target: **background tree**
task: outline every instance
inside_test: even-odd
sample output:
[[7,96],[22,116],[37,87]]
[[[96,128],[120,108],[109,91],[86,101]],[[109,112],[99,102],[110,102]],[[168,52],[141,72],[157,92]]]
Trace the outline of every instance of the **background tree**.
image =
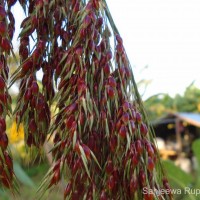
[[198,88],[193,84],[192,84],[188,86],[183,94],[183,95],[178,94],[173,97],[171,97],[167,94],[163,94],[155,95],[145,100],[144,104],[146,108],[149,117],[151,121],[156,119],[170,112],[199,112],[200,110],[200,89]]
[[199,107],[200,103],[200,89],[194,86],[196,85],[192,84],[186,88],[186,89],[183,95],[182,96],[178,95],[175,96],[174,101],[174,106],[177,111],[182,112],[198,112],[200,111]]

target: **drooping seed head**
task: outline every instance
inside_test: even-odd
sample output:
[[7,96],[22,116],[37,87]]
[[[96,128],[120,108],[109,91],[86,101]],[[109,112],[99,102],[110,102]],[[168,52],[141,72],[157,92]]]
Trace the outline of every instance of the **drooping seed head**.
[[42,110],[45,106],[45,100],[43,95],[39,92],[38,96],[40,97],[38,98],[36,103],[36,107],[35,107],[37,111],[38,111]]
[[100,200],[108,200],[105,190],[103,190],[100,195]]
[[108,79],[108,85],[114,88],[116,88],[117,83],[116,82],[115,78],[113,76],[109,76]]
[[19,54],[22,60],[23,61],[28,58],[28,48],[23,46],[23,47],[20,46],[19,50]]
[[12,188],[11,187],[12,183],[11,185],[11,180],[9,180],[8,175],[7,177],[6,173],[5,171],[2,177],[1,181],[4,187],[8,188]]
[[29,130],[31,133],[35,133],[37,131],[37,127],[36,123],[34,119],[31,119],[29,123]]
[[7,27],[5,22],[4,21],[0,21],[0,34],[1,36],[5,36],[7,32]]
[[89,40],[88,43],[88,47],[91,52],[93,52],[95,49],[95,44],[93,40]]
[[130,123],[131,128],[133,135],[136,129],[135,122],[132,120],[129,121]]
[[45,49],[46,41],[42,40],[39,40],[37,48],[38,49],[40,54],[42,54]]
[[127,130],[126,126],[122,125],[119,130],[119,134],[121,138],[126,138]]
[[127,79],[130,79],[131,77],[131,72],[129,68],[127,67],[125,67],[125,72]]
[[147,169],[151,172],[152,172],[155,166],[153,159],[150,157],[148,157]]
[[146,136],[146,135],[148,131],[148,129],[145,123],[142,122],[140,125],[140,130],[142,134],[142,135]]
[[131,117],[134,122],[136,121],[136,113],[134,109],[131,109]]
[[40,50],[36,48],[33,53],[32,56],[32,60],[34,64],[37,64],[41,55],[41,50]]
[[87,159],[90,160],[91,151],[87,145],[83,144],[82,147],[83,149]]
[[6,12],[3,6],[0,5],[0,21],[2,21],[6,16]]
[[114,152],[115,152],[115,151],[117,147],[118,141],[117,140],[117,136],[116,135],[112,135],[110,139],[110,143],[109,141],[111,151]]
[[29,59],[22,64],[22,68],[23,72],[27,73],[27,72],[33,68],[33,63],[32,59]]
[[4,91],[5,86],[5,82],[4,79],[0,74],[0,91]]
[[134,167],[138,165],[139,161],[139,155],[140,154],[136,153],[132,156],[132,163]]
[[145,193],[144,196],[144,200],[154,200],[154,196],[153,193],[149,192],[150,193]]
[[24,96],[24,101],[27,102],[31,100],[32,96],[31,90],[32,89],[28,88],[25,93]]
[[71,104],[65,108],[65,112],[68,116],[69,115],[73,113],[77,110],[78,106],[78,104],[76,102]]
[[143,169],[140,169],[139,173],[139,177],[140,185],[143,187],[145,187],[146,183],[146,177],[145,173]]
[[123,41],[120,35],[117,34],[116,37],[116,39],[119,44],[123,44]]
[[66,126],[69,131],[73,126],[74,121],[75,123],[75,116],[74,115],[70,115],[67,120],[66,122]]
[[142,115],[138,112],[136,112],[136,120],[139,125],[142,121]]
[[71,193],[72,189],[72,182],[70,181],[66,186],[64,192],[64,198],[65,200],[67,196]]
[[6,131],[6,124],[5,119],[1,118],[0,119],[0,135]]
[[143,151],[143,147],[141,141],[139,140],[138,139],[135,143],[135,147],[138,154],[141,155]]
[[108,62],[109,61],[112,59],[112,51],[108,51],[106,54],[106,58]]
[[103,18],[101,17],[99,17],[96,22],[96,26],[97,30],[99,28],[103,25]]
[[92,21],[90,16],[88,15],[86,15],[83,21],[83,24],[85,28],[89,26]]
[[9,8],[13,6],[17,1],[18,0],[8,0],[7,3],[8,1],[8,6]]
[[114,163],[110,160],[109,159],[106,165],[106,171],[109,175],[110,174],[113,172],[114,169],[113,164]]
[[147,143],[146,146],[147,151],[149,156],[152,157],[154,157],[155,153],[153,148],[151,144],[149,143]]
[[107,183],[108,190],[112,191],[114,189],[115,185],[115,180],[113,175],[112,175],[110,176],[109,177]]
[[116,49],[117,53],[121,55],[124,51],[124,49],[123,45],[119,43],[118,45],[117,43]]
[[4,51],[8,53],[10,52],[11,48],[11,46],[9,40],[7,38],[3,37],[1,41],[1,46]]
[[117,70],[119,70],[119,73],[122,79],[122,85],[124,80],[125,82],[125,68],[123,67],[121,67]]
[[3,150],[7,149],[8,143],[8,138],[6,133],[4,133],[0,135],[0,148]]
[[104,65],[103,70],[105,75],[109,76],[110,74],[110,67],[108,63]]
[[115,91],[113,87],[109,86],[105,89],[107,90],[107,94],[110,99],[114,99],[115,95]]
[[80,32],[80,38],[83,39],[85,38],[86,34],[86,29],[84,28],[85,29],[81,29]]
[[36,81],[33,81],[31,87],[32,96],[33,95],[38,95],[39,91],[39,87]]
[[125,114],[124,112],[121,118],[122,122],[126,125],[128,123],[129,119],[129,115],[126,111]]
[[98,10],[99,8],[99,0],[93,0],[93,5],[94,9]]
[[128,101],[124,101],[123,105],[122,106],[124,112],[126,112],[129,108],[129,102]]
[[134,194],[138,187],[138,183],[137,179],[133,176],[132,175],[129,185],[130,193],[133,194]]
[[2,103],[1,105],[0,103],[0,115],[2,115],[4,110],[3,107]]
[[11,157],[10,156],[6,150],[4,153],[5,162],[8,168],[8,170],[13,170],[13,161]]

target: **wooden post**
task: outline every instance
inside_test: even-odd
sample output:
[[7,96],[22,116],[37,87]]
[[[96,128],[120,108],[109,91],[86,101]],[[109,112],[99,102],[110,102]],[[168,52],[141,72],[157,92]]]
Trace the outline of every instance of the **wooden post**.
[[179,153],[182,152],[182,140],[181,136],[180,123],[180,119],[177,118],[175,121],[175,126],[176,124],[175,128],[176,127],[175,131],[176,129],[176,138],[178,145],[178,151]]

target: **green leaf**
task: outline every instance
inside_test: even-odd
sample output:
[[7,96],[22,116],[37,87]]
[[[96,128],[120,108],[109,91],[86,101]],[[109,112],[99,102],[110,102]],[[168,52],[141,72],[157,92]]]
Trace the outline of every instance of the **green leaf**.
[[126,135],[127,140],[126,149],[126,155],[129,149],[130,149],[131,139],[128,133]]
[[73,137],[73,149],[74,149],[76,144],[77,138],[77,132],[75,130]]
[[22,37],[27,31],[29,31],[30,28],[31,30],[31,23],[30,25],[23,29],[22,29],[21,33],[20,33],[18,38]]
[[82,105],[85,113],[87,116],[87,111],[86,102],[85,98],[82,98]]
[[35,184],[34,183],[22,168],[19,164],[20,163],[14,162],[14,171],[18,180],[25,185],[26,185],[30,187],[35,187]]
[[91,154],[94,160],[100,169],[102,170],[100,165],[96,157],[92,151],[91,150]]
[[86,172],[90,178],[90,173],[89,172],[87,159],[84,151],[81,145],[79,145],[79,147],[81,154],[81,158],[83,162],[84,166],[86,170]]
[[0,190],[0,194],[1,200],[9,200],[9,197],[7,193],[5,193],[7,192],[1,189]]
[[105,123],[106,135],[106,137],[109,138],[110,133],[109,135],[109,130],[108,121],[106,117],[105,121],[106,125]]
[[[200,165],[200,152],[199,154],[200,150],[200,139],[195,140],[192,144],[192,149],[195,156],[197,160],[198,164],[199,167]],[[200,167],[197,169],[200,170]]]
[[200,152],[199,154],[200,150],[200,139],[195,140],[192,144],[192,150],[195,157],[197,161],[197,165],[198,167],[196,169],[195,184],[196,188],[199,188],[200,186],[200,179],[198,178],[200,174]]
[[94,120],[94,116],[92,115],[90,116],[89,127],[90,132],[92,129],[93,124]]
[[110,101],[107,101],[107,107],[110,118],[111,116],[111,112],[110,105]]
[[169,180],[172,186],[175,185],[181,187],[179,188],[184,188],[191,184],[191,183],[193,180],[191,175],[189,174],[188,174],[175,165],[172,161],[166,160],[164,161],[162,161],[162,163],[166,170],[167,174],[169,178]]

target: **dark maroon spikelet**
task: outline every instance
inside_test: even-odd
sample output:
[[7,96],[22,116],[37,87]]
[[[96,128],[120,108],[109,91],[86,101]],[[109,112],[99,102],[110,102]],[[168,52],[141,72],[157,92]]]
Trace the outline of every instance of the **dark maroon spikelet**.
[[[19,49],[20,61],[19,67],[12,77],[11,82],[20,81],[19,92],[15,111],[17,124],[23,123],[25,133],[25,144],[32,149],[41,149],[47,137],[53,137],[52,157],[54,162],[41,186],[41,192],[56,185],[61,181],[65,181],[64,199],[80,200],[84,198],[89,200],[96,199],[132,199],[138,195],[144,200],[152,197],[142,195],[143,188],[148,186],[152,190],[159,186],[160,181],[156,174],[158,160],[154,143],[133,76],[123,43],[122,39],[115,26],[105,0],[91,0],[53,1],[45,0],[29,1],[19,0],[27,15],[21,24],[20,43]],[[11,51],[12,45],[8,36],[13,36],[14,24],[11,8],[17,0],[10,0],[5,2],[7,10],[0,6],[0,38],[1,54],[8,55]],[[8,109],[9,96],[7,93],[5,72],[0,77],[0,102],[2,106],[2,116]],[[0,128],[0,147],[4,152],[7,148],[7,137],[3,122]],[[6,174],[1,180],[7,188],[11,185]],[[6,166],[12,167],[12,162],[9,156],[6,156]],[[42,83],[38,77],[38,71],[42,72]],[[0,63],[0,69],[7,68]]]

